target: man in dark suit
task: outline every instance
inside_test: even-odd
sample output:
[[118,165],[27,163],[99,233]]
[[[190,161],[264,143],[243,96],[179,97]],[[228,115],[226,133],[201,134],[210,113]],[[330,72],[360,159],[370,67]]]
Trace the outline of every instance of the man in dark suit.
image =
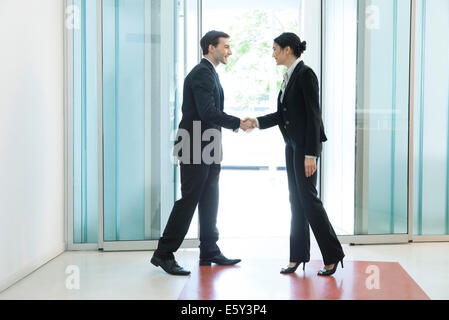
[[232,54],[229,41],[229,34],[217,31],[210,31],[202,38],[201,42],[204,58],[189,74],[185,79],[182,110],[183,115],[178,129],[178,142],[175,151],[180,160],[181,184],[182,198],[175,203],[163,235],[159,240],[158,247],[151,260],[152,264],[162,267],[167,273],[174,275],[187,275],[191,273],[179,266],[173,255],[179,248],[187,233],[196,208],[198,206],[200,230],[200,265],[210,265],[214,263],[221,265],[233,265],[239,263],[241,259],[227,259],[221,252],[217,244],[219,233],[216,227],[219,195],[219,176],[221,168],[222,151],[221,140],[221,127],[237,132],[239,129],[248,130],[250,125],[237,118],[224,113],[224,93],[217,73],[215,69],[220,63],[227,64],[228,58]]
[[278,125],[286,144],[285,150],[287,173],[292,215],[290,241],[290,264],[287,269],[282,269],[281,273],[292,273],[302,263],[310,262],[310,246],[309,223],[314,234],[321,251],[325,266],[318,274],[326,276],[334,273],[338,264],[344,258],[344,253],[316,190],[317,178],[317,160],[320,156],[322,151],[322,143],[327,140],[324,130],[319,103],[319,87],[318,80],[313,70],[299,58],[306,49],[306,42],[301,42],[298,36],[292,33],[285,33],[274,40],[273,49],[273,55],[278,65],[283,65],[287,67],[278,100],[278,107],[276,112],[256,119],[245,119],[252,123],[254,128],[267,129]]

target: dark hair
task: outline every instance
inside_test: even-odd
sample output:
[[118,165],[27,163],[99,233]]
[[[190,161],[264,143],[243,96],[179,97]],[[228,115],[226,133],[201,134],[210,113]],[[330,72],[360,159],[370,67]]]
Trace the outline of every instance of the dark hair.
[[222,38],[230,38],[230,36],[224,32],[212,30],[212,31],[207,32],[203,38],[201,39],[200,43],[203,53],[203,55],[207,55],[209,52],[209,46],[212,45],[215,47],[217,47],[219,43],[219,39]]
[[306,41],[301,42],[300,38],[295,34],[293,33],[283,33],[273,41],[283,49],[289,46],[292,50],[294,55],[298,58],[306,51],[307,45]]

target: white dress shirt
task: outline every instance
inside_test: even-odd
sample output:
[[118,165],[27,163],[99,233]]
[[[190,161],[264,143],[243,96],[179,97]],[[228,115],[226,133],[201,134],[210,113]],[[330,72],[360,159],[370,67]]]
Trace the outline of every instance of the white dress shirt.
[[[281,86],[281,93],[282,91],[281,98],[281,102],[283,102],[284,94],[286,89],[288,85],[288,83],[295,69],[300,62],[302,58],[298,58],[288,69],[283,76],[284,80]],[[305,158],[316,159],[318,158],[316,156],[306,155]],[[259,127],[259,122],[257,118],[256,119],[258,129]]]
[[285,73],[284,76],[284,80],[281,86],[282,95],[281,96],[281,102],[283,102],[284,94],[285,94],[285,90],[287,87],[289,81],[295,69],[300,62],[302,58],[298,58],[288,69]]

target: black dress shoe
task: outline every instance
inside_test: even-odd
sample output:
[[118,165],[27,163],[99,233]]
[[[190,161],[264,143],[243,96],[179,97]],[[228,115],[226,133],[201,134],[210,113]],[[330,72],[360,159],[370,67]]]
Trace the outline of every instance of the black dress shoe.
[[234,265],[242,261],[240,260],[242,259],[230,259],[226,258],[223,254],[219,254],[211,258],[201,258],[200,261],[200,266],[211,266],[212,262],[218,265],[229,266]]
[[151,263],[157,267],[161,267],[164,271],[171,275],[186,276],[190,275],[191,272],[186,270],[179,266],[175,259],[164,259],[153,255],[152,260],[151,258]]

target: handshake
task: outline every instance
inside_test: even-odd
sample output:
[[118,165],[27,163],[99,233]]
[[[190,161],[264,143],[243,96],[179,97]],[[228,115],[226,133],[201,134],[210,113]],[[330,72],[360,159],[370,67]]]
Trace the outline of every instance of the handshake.
[[246,132],[250,132],[254,129],[258,127],[258,123],[257,119],[253,118],[246,118],[240,121],[240,129],[241,129]]

